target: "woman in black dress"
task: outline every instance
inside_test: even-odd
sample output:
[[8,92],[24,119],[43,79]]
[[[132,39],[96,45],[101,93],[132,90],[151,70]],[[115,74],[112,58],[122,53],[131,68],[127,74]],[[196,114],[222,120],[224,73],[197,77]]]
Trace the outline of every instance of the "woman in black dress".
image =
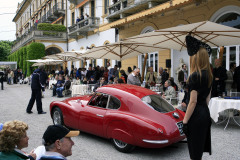
[[191,68],[190,73],[191,73],[188,80],[189,87],[190,99],[186,113],[183,121],[184,127],[184,131],[187,137],[188,146],[190,158],[194,160],[199,160],[202,158],[203,152],[208,152],[211,156],[211,137],[210,132],[211,120],[209,111],[208,107],[208,103],[210,99],[211,91],[211,87],[213,78],[209,62],[208,52],[211,52],[211,48],[207,45],[200,41],[190,36],[187,36],[186,39],[187,46],[190,57]]

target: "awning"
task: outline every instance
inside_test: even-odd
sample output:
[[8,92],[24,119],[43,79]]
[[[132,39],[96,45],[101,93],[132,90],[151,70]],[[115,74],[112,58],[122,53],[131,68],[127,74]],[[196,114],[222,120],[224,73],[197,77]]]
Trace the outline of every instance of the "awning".
[[78,8],[82,7],[85,3],[89,2],[89,0],[85,0],[83,1],[76,6],[76,8]]

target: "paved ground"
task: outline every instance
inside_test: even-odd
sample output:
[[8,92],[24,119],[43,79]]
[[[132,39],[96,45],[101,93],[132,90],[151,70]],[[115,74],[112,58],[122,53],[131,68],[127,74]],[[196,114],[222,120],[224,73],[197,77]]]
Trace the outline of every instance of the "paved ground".
[[[73,138],[75,144],[73,147],[73,155],[68,160],[121,160],[129,159],[134,160],[150,160],[154,159],[173,160],[184,160],[189,159],[188,153],[187,144],[183,143],[179,143],[165,148],[159,149],[154,149],[136,148],[132,153],[128,154],[121,153],[114,149],[110,141],[105,139],[101,138],[85,133],[81,133],[81,135],[77,137]],[[26,114],[25,110],[30,98],[31,91],[30,86],[26,85],[5,85],[5,90],[0,90],[0,122],[3,122],[16,119],[21,120],[29,124],[28,136],[30,137],[29,143],[29,147],[24,150],[28,152],[37,146],[41,145],[41,138],[44,132],[48,125],[53,124],[49,114],[49,106],[50,102],[57,100],[62,100],[63,98],[60,99],[55,97],[51,97],[52,91],[50,90],[46,90],[45,98],[43,98],[43,110],[48,112],[46,115],[38,115],[36,109],[35,105],[33,109],[34,114]],[[226,131],[223,130],[225,123],[221,125],[212,124],[212,146],[213,154],[214,155],[210,156],[204,152],[203,159],[206,160],[240,160],[240,128],[234,124],[230,124]]]

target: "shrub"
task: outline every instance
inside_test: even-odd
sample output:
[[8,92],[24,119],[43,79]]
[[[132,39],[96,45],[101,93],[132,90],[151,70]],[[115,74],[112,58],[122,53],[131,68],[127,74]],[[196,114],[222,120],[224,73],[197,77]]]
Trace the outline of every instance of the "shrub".
[[38,30],[47,31],[55,31],[62,32],[66,32],[66,26],[58,24],[53,24],[45,23],[42,23],[38,24],[37,28]]
[[20,48],[18,52],[19,56],[19,68],[22,69],[23,69],[23,48],[24,47]]
[[27,68],[27,60],[26,62],[27,58],[27,47],[23,47],[23,72],[25,75]]

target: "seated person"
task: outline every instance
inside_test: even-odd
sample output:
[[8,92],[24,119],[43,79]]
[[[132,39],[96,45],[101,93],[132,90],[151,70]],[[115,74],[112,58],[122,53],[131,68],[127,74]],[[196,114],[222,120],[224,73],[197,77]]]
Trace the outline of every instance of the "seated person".
[[56,84],[54,85],[53,86],[53,96],[56,96],[56,92],[57,88],[63,87],[64,84],[63,77],[60,75]]
[[46,150],[45,154],[41,156],[40,160],[65,160],[68,158],[65,158],[72,155],[72,147],[74,144],[74,143],[71,138],[72,137],[78,136],[80,132],[78,131],[71,131],[65,127],[60,125],[50,125],[46,130],[43,135],[43,141],[42,141],[44,145]]
[[118,84],[124,84],[124,80],[120,78],[119,80],[118,78]]
[[86,77],[84,77],[83,80],[83,84],[87,84],[88,82]]
[[170,82],[171,80],[171,86],[176,90],[174,91],[178,91],[178,87],[176,83],[174,82],[174,78],[173,77],[169,77]]
[[81,83],[80,79],[79,78],[78,76],[74,83],[74,85],[80,85]]
[[178,108],[179,109],[185,112],[186,112],[190,97],[189,96],[188,90],[188,86],[186,83],[183,85],[184,91],[184,97],[181,104]]
[[176,98],[176,93],[175,89],[171,86],[171,82],[172,81],[168,80],[164,83],[164,85],[166,88],[166,89],[162,97],[166,99],[166,100],[170,100],[172,98]]
[[116,77],[115,76],[113,83],[114,84],[118,84],[118,79],[120,78]]
[[108,84],[113,84],[114,78],[112,77],[110,77],[109,81],[108,79]]
[[27,135],[28,125],[22,121],[14,120],[15,121],[10,121],[3,123],[5,124],[0,124],[0,159],[3,160],[24,160],[22,159],[34,160],[36,159],[36,155],[33,151],[28,154],[21,150],[24,148],[28,147],[28,141],[29,139]]
[[69,75],[65,76],[65,81],[63,85],[59,87],[57,87],[56,91],[58,95],[58,97],[63,97],[62,92],[62,91],[66,89],[66,90],[70,90],[69,89],[71,85],[71,81],[69,80],[69,76],[67,76]]
[[93,91],[95,92],[99,86],[100,87],[101,87],[107,84],[105,81],[105,78],[103,77],[101,77],[98,83],[95,84]]
[[89,81],[88,84],[96,84],[96,80],[95,82],[94,76],[91,76]]

